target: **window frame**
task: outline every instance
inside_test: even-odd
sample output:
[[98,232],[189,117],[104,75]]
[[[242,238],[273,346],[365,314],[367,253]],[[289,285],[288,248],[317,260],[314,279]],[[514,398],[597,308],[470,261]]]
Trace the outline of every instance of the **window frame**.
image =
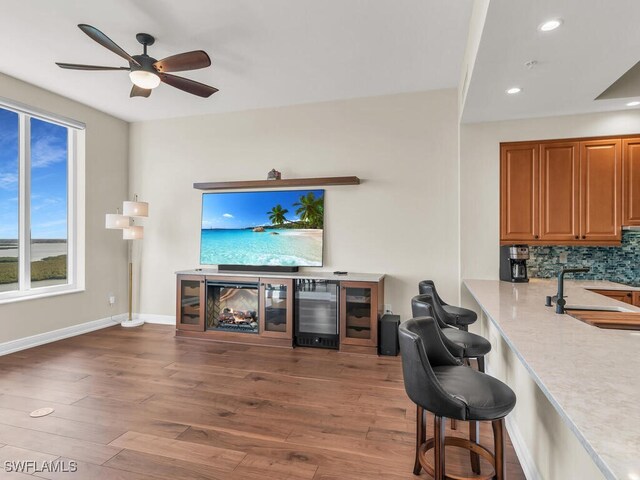
[[[0,108],[11,111],[18,114],[18,251],[19,258],[18,275],[18,289],[0,293],[0,304],[85,291],[85,251],[84,247],[85,231],[84,215],[85,211],[84,182],[85,136],[86,124],[68,118],[0,97]],[[31,221],[31,117],[67,128],[67,283],[58,285],[31,288],[31,237],[30,233]]]

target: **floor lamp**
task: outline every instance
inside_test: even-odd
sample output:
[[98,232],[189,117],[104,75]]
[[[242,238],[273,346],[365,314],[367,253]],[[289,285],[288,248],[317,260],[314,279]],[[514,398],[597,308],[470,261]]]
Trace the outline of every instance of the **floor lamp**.
[[135,327],[144,324],[143,320],[133,318],[132,308],[133,294],[133,263],[132,240],[142,240],[144,236],[144,226],[133,225],[134,217],[148,217],[149,207],[147,202],[139,202],[136,195],[134,201],[123,201],[123,212],[121,215],[118,210],[116,214],[106,214],[105,225],[107,229],[122,229],[122,239],[130,241],[128,245],[128,318],[120,324],[124,327]]

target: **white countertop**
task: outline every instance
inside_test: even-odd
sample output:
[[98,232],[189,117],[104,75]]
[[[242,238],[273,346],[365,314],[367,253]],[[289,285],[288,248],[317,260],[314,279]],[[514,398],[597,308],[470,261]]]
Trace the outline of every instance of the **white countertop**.
[[180,275],[197,275],[220,276],[246,277],[283,278],[306,279],[315,279],[343,281],[380,282],[385,276],[384,274],[370,273],[359,273],[349,272],[344,275],[336,275],[332,272],[316,271],[305,271],[285,273],[264,272],[224,271],[219,271],[215,268],[203,268],[174,272]]
[[[582,322],[568,315],[557,315],[554,307],[544,307],[545,295],[556,295],[557,283],[556,279],[533,279],[528,283],[513,284],[494,280],[464,280],[465,285],[552,404],[578,438],[607,478],[625,480],[640,478],[640,332],[601,329]],[[617,306],[640,312],[639,308],[590,292],[585,288],[635,290],[640,289],[604,281],[573,281],[565,278],[565,294],[568,305]]]

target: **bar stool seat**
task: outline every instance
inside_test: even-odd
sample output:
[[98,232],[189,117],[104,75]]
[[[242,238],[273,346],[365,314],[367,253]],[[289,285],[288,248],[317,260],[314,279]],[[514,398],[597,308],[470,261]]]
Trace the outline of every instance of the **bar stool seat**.
[[444,313],[440,304],[435,301],[432,294],[422,294],[414,297],[411,302],[413,317],[433,317],[436,321],[443,336],[445,345],[453,355],[461,359],[476,358],[478,361],[480,371],[484,371],[484,356],[491,351],[491,343],[482,336],[452,327],[443,320]]
[[445,318],[441,319],[446,323],[467,331],[469,325],[474,323],[477,319],[477,314],[472,310],[457,306],[447,304],[439,295],[436,289],[435,284],[432,280],[424,280],[419,282],[419,294],[432,294],[445,313]]
[[442,330],[443,334],[451,341],[463,348],[463,352],[462,356],[465,358],[474,358],[481,357],[487,354],[491,351],[491,343],[483,337],[469,332],[452,328],[446,328]]
[[477,313],[471,310],[461,307],[446,304],[442,307],[447,313],[454,317],[457,325],[468,327],[468,325],[473,324],[477,319]]
[[516,395],[507,385],[491,376],[478,372],[470,368],[462,368],[455,366],[439,366],[432,369],[442,388],[448,393],[464,403],[466,411],[462,420],[489,421],[506,416],[513,408],[516,402]]

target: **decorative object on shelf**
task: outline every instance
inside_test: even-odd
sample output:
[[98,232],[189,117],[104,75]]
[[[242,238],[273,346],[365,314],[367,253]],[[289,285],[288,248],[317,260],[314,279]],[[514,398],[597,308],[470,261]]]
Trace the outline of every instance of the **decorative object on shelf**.
[[267,180],[281,180],[281,172],[278,171],[274,169],[273,169],[268,173]]
[[[108,229],[122,229],[122,238],[125,240],[140,240],[144,238],[144,227],[139,225],[134,225],[134,217],[149,217],[149,206],[147,202],[139,202],[136,194],[133,201],[123,201],[123,214],[120,214],[118,208],[116,214],[106,214],[105,221],[105,227]],[[145,321],[138,319],[134,319],[132,311],[133,287],[133,260],[132,243],[128,244],[128,272],[129,276],[128,283],[128,318],[120,324],[124,327],[134,327],[143,325]]]

